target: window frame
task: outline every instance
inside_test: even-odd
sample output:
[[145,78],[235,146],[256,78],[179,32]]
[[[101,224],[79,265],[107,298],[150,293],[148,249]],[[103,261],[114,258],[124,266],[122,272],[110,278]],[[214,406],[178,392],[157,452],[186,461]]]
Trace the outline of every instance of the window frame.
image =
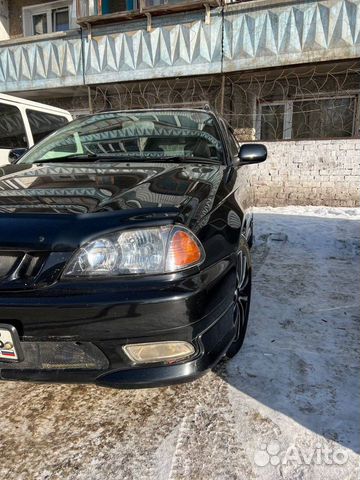
[[[1,99],[0,102],[1,105],[7,105],[16,108],[20,111],[21,116],[24,127],[24,132],[26,136],[26,142],[29,149],[33,144],[33,140],[29,123],[25,112],[25,108],[24,106],[15,104],[14,102],[8,101]],[[0,151],[8,150],[12,150],[11,149],[4,147],[0,145]],[[23,147],[18,147],[21,148]]]
[[[289,140],[298,141],[310,139],[311,140],[313,138],[307,138],[295,139],[292,137],[293,115],[293,109],[294,103],[299,102],[314,101],[314,96],[308,96],[304,97],[285,100],[263,101],[258,99],[257,103],[256,126],[256,139],[261,141],[262,113],[262,108],[268,106],[284,105],[284,115],[283,134],[281,139],[267,140],[265,141],[280,141]],[[317,100],[331,100],[335,98],[338,99],[353,99],[355,103],[353,117],[352,132],[351,136],[345,137],[336,137],[339,138],[358,138],[358,129],[360,134],[360,124],[357,129],[357,123],[360,121],[360,115],[358,111],[360,112],[360,94],[353,92],[337,96],[335,92],[333,96],[330,92],[325,95],[321,95]],[[322,137],[318,140],[330,138],[333,137]]]
[[31,26],[31,36],[40,35],[35,33],[34,24],[34,17],[45,15],[46,17],[46,30],[47,30],[44,34],[50,33],[49,30],[49,20],[47,12],[34,12],[30,14]]
[[[73,0],[55,0],[57,1],[49,2],[44,4],[40,4],[28,6],[22,8],[23,18],[23,30],[24,36],[35,36],[34,29],[33,21],[33,17],[37,15],[46,14],[47,22],[47,33],[42,35],[47,35],[53,33],[59,33],[60,31],[54,30],[53,19],[53,10],[63,9],[67,8],[69,17],[69,30],[77,28],[74,22],[74,4]],[[38,36],[43,36],[41,35],[35,35]]]
[[107,12],[105,14],[103,10],[104,6],[102,2],[101,3],[101,15],[111,15],[119,13],[134,12],[138,12],[140,9],[140,0],[133,0],[134,4],[134,8],[131,9],[119,10],[112,12]]
[[[215,129],[218,136],[216,139],[220,145],[223,153],[222,157],[215,163],[221,165],[232,165],[226,139],[226,126],[222,119],[217,118],[213,112],[209,111],[200,111],[188,109],[184,113],[192,114],[205,114],[213,120]],[[80,119],[74,121],[70,129],[74,129],[74,125],[77,129],[91,125],[92,120],[97,116],[99,121],[109,120],[109,118],[103,118],[118,115],[125,115],[130,119],[138,114],[144,115],[144,113],[151,114],[154,116],[168,113],[171,114],[176,114],[174,109],[169,108],[162,111],[156,110],[132,110],[120,112],[105,112],[97,114],[88,118]],[[41,154],[43,158],[47,158],[46,156],[51,150],[44,151],[44,146],[40,147],[40,143],[48,141],[44,138],[42,141],[35,145],[34,150],[29,151],[24,157],[21,163],[33,163],[33,161],[27,161],[34,155],[38,159]],[[80,154],[84,152],[83,147],[91,141],[96,141],[96,139],[92,140],[82,141],[79,136],[79,129],[75,131],[70,131],[70,135],[74,135],[76,145]],[[97,135],[96,131],[91,132],[87,132],[87,135]],[[119,140],[114,138],[111,142]],[[84,124],[84,122],[90,121],[90,123]],[[100,133],[104,133],[101,128]],[[69,134],[68,129],[65,133]],[[35,110],[35,108],[30,108],[31,110]],[[62,129],[67,127],[66,124]],[[85,132],[80,132],[82,135]],[[132,157],[137,159],[137,156]],[[54,148],[56,145],[52,145]]]
[[[233,160],[238,158],[240,149],[240,145],[235,136],[232,129],[231,130],[230,126],[227,126],[227,133],[229,140],[229,151],[231,156]],[[234,154],[232,150],[232,149],[234,148]],[[231,144],[232,142],[232,146]],[[235,150],[236,148],[236,152]]]
[[[57,117],[64,118],[69,124],[69,120],[65,115],[54,113],[55,112],[50,112],[40,108],[38,108],[31,106],[25,106],[24,113],[25,116],[28,123],[31,135],[32,144],[34,145],[35,141],[32,128],[30,119],[28,115],[29,112],[37,112],[42,113],[46,115],[51,115]],[[46,134],[44,138],[61,127],[57,127],[59,128],[55,128],[52,132]],[[42,140],[42,139],[35,142],[37,143]]]
[[59,30],[53,29],[57,26],[55,25],[56,19],[56,14],[59,13],[66,12],[66,10],[68,14],[68,18],[69,30],[71,25],[70,10],[70,6],[66,6],[64,7],[60,7],[52,9],[51,8],[52,25],[52,29],[53,33],[58,32],[63,30]]

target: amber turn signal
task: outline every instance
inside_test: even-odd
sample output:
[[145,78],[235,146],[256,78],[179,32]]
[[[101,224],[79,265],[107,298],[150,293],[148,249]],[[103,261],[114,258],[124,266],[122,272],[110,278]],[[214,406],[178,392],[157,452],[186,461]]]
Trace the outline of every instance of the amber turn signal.
[[191,232],[184,228],[176,227],[175,228],[171,237],[167,257],[167,270],[172,271],[190,267],[202,263],[205,257],[203,249],[198,239]]

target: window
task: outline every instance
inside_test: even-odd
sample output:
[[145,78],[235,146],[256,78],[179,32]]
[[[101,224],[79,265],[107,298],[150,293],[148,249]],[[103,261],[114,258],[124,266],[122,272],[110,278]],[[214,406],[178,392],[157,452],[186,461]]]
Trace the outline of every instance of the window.
[[353,137],[356,133],[356,112],[358,100],[356,96],[325,98],[292,100],[280,102],[262,103],[259,107],[259,113],[257,119],[257,138],[264,140],[300,139],[319,138]]
[[23,8],[23,27],[25,36],[40,35],[53,32],[66,31],[73,27],[71,22],[72,10],[72,0],[64,0],[60,1],[50,2],[42,5],[32,6]]
[[28,145],[26,132],[21,112],[17,107],[10,105],[0,103],[0,115],[1,119],[0,126],[0,148],[8,149],[19,148],[26,148]]
[[330,137],[349,137],[353,136],[354,124],[355,98],[334,98],[318,101],[294,102],[293,110],[292,133],[292,138],[308,138],[314,135],[319,138]]
[[[44,140],[32,149],[26,157],[26,163],[31,163],[37,161],[65,158],[76,152],[80,155],[92,155],[103,156],[108,159],[113,157],[115,161],[126,160],[130,158],[146,162],[163,162],[168,157],[185,157],[194,161],[207,159],[208,161],[221,162],[223,150],[221,141],[214,118],[210,114],[193,111],[156,111],[125,113],[117,112],[100,114],[77,120],[59,130],[55,134]],[[37,129],[43,133],[46,129],[43,120],[38,118],[39,112],[32,112],[36,113]]]
[[44,12],[43,14],[39,14],[35,15],[32,16],[33,26],[33,33],[34,35],[45,34],[48,32],[47,25],[47,16]]
[[137,9],[137,0],[102,0],[102,14],[119,13],[117,12],[131,11]]
[[70,8],[66,7],[65,8],[61,8],[52,10],[52,21],[53,31],[64,31],[69,30],[69,9]]
[[288,119],[288,112],[286,112],[287,108],[285,103],[279,104],[274,103],[270,105],[263,105],[261,108],[261,139],[268,140],[272,140],[285,139],[289,138],[289,129],[288,122],[285,121],[285,118]]
[[43,112],[34,110],[27,110],[27,115],[33,137],[34,143],[37,143],[49,134],[63,126],[67,124],[68,120],[64,117]]
[[232,157],[237,157],[239,153],[239,146],[235,138],[231,129],[228,129],[228,133],[230,146],[230,153]]

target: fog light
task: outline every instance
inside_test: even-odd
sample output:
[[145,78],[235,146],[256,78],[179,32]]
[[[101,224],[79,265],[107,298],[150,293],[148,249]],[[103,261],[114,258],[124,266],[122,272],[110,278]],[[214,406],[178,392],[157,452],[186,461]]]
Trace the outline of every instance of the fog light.
[[131,344],[122,347],[128,357],[135,363],[147,363],[180,360],[188,357],[194,354],[195,350],[192,344],[181,341],[176,341],[172,342],[159,342],[136,344]]

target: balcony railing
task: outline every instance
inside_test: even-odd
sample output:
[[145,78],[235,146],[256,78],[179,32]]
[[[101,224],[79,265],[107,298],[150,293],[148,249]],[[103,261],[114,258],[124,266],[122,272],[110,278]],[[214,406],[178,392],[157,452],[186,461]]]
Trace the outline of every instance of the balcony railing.
[[79,23],[103,21],[115,19],[122,19],[135,18],[149,13],[154,14],[168,13],[180,11],[185,11],[203,8],[207,6],[220,6],[224,0],[77,0],[77,15]]
[[[291,65],[350,59],[358,59],[360,55],[360,36],[350,25],[360,25],[360,2],[353,3],[354,7],[348,10],[348,0],[331,0],[320,2],[313,0],[259,0],[265,2],[262,8],[250,8],[252,2],[237,3],[226,8],[224,12],[217,8],[210,12],[210,22],[204,21],[203,10],[178,15],[160,16],[155,18],[150,29],[146,29],[145,14],[140,21],[125,23],[114,20],[110,26],[87,25],[85,20],[83,30],[73,30],[0,42],[0,91],[7,92],[36,89],[48,89],[73,86],[115,83],[171,77],[206,75],[271,68],[280,65]],[[118,13],[102,15],[107,18]]]
[[187,10],[190,8],[198,9],[199,8],[204,8],[204,4],[208,4],[210,6],[220,6],[223,2],[220,0],[197,0],[139,0],[140,4],[140,11],[158,12],[165,11]]

